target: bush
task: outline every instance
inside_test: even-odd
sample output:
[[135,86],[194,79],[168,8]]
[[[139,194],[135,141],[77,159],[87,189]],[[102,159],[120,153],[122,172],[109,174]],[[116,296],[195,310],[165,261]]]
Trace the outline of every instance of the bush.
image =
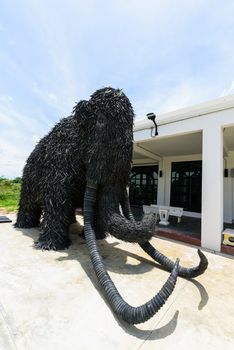
[[14,183],[20,183],[21,184],[22,182],[22,178],[21,177],[17,177],[11,181]]
[[8,179],[2,176],[0,178],[0,208],[2,208],[6,210],[7,211],[13,211],[17,210],[20,192],[21,186],[21,179],[20,177],[16,178],[13,180]]

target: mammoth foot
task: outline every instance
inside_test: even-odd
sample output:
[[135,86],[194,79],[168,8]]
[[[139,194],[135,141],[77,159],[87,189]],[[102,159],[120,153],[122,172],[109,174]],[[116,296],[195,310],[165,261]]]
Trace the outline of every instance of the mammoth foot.
[[20,216],[22,217],[18,217],[16,223],[14,225],[15,228],[31,228],[38,227],[39,225],[39,219],[31,217],[25,216]]
[[70,239],[67,237],[60,237],[56,239],[51,239],[51,237],[47,237],[46,239],[40,237],[38,241],[34,243],[34,248],[44,250],[63,250],[69,248],[69,247],[71,243]]
[[[178,271],[178,275],[182,277],[190,279],[198,276],[204,273],[208,266],[208,261],[206,257],[201,251],[202,250],[198,249],[198,253],[200,260],[199,264],[198,265],[194,267],[188,268],[181,266],[179,266]],[[169,271],[173,270],[174,262],[154,248],[149,242],[144,242],[146,243],[140,244],[140,245],[143,250],[154,260],[160,264],[166,269]]]
[[31,228],[39,226],[40,223],[41,211],[42,213],[41,208],[36,205],[32,206],[26,205],[26,206],[22,204],[18,212],[16,222],[14,226],[17,228]]

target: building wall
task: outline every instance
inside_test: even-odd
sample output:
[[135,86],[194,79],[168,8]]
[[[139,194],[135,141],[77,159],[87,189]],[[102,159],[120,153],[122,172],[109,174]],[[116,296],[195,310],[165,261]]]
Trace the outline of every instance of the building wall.
[[[201,241],[202,247],[210,249],[214,251],[220,251],[223,228],[223,222],[227,221],[231,222],[234,214],[233,209],[233,179],[228,178],[224,180],[223,173],[223,128],[234,126],[234,109],[233,102],[227,106],[224,98],[224,106],[220,105],[220,109],[212,110],[203,108],[200,112],[195,114],[185,113],[182,120],[182,114],[177,116],[171,116],[159,123],[159,137],[167,137],[200,131],[202,131],[202,158],[203,162],[202,179],[202,218]],[[168,204],[169,200],[170,186],[169,178],[170,174],[169,167],[170,169],[171,159],[163,159],[159,161],[165,172],[165,177],[161,178],[159,184],[160,192],[158,198],[162,203]],[[152,138],[152,131],[150,128],[142,130],[141,126],[135,129],[134,136],[135,142],[142,144]],[[230,167],[234,167],[234,159],[233,154],[229,153],[227,161],[230,163]]]

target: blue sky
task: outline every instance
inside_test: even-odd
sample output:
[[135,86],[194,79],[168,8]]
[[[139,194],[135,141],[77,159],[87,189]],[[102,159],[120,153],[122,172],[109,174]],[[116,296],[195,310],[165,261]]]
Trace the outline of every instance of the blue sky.
[[1,0],[0,5],[0,174],[9,177],[19,176],[27,158],[38,140],[46,134],[58,120],[70,114],[76,101],[87,99],[94,90],[104,86],[110,86],[122,88],[131,100],[137,119],[152,111],[157,114],[198,103],[234,92],[234,1],[198,0],[108,0]]

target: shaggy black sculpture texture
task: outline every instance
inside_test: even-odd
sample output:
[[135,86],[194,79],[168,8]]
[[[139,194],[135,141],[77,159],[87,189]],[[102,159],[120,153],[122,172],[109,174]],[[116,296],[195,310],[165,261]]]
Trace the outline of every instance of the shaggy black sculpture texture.
[[[91,97],[89,101],[81,101],[75,107],[73,113],[70,117],[62,119],[38,144],[27,160],[23,173],[22,188],[17,219],[15,226],[21,228],[30,228],[40,225],[40,236],[34,247],[49,250],[66,249],[70,243],[68,232],[69,225],[75,221],[75,207],[84,207],[84,227],[85,237],[95,272],[106,297],[115,313],[130,324],[143,322],[150,318],[161,308],[173,291],[178,275],[187,278],[192,278],[204,272],[208,263],[206,258],[202,252],[198,251],[200,259],[199,265],[193,268],[186,268],[179,266],[178,259],[175,263],[159,252],[149,242],[155,228],[155,221],[153,216],[144,216],[141,222],[136,222],[131,212],[128,195],[126,189],[128,184],[131,165],[132,153],[134,112],[130,102],[126,96],[121,90],[108,87],[96,91]],[[139,243],[143,250],[172,273],[159,292],[148,302],[138,307],[132,307],[123,300],[105,269],[104,265],[96,244],[96,238],[104,238],[107,233],[126,241]]]
[[155,220],[149,217],[144,218],[142,223],[132,223],[119,215],[119,204],[123,202],[129,179],[129,173],[131,165],[133,132],[133,119],[134,115],[132,107],[128,99],[121,90],[115,90],[111,88],[104,88],[95,92],[89,101],[81,101],[75,106],[73,115],[63,119],[53,128],[51,132],[40,141],[28,159],[23,174],[21,195],[16,227],[28,228],[38,226],[42,214],[41,231],[39,239],[35,246],[44,249],[63,249],[68,247],[70,243],[68,235],[69,225],[75,221],[75,207],[83,207],[85,189],[88,182],[99,185],[97,197],[95,224],[96,238],[104,238],[108,231],[117,237],[132,242],[144,242],[151,238]]

